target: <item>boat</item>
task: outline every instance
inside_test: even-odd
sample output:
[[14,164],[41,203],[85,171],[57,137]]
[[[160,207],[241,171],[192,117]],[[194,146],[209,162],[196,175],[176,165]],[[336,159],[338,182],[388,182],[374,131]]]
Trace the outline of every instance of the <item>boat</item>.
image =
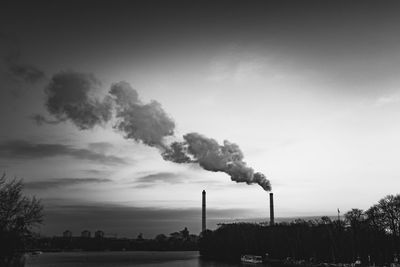
[[254,264],[263,263],[263,261],[262,256],[252,255],[242,255],[241,258],[241,262],[244,263],[250,263]]

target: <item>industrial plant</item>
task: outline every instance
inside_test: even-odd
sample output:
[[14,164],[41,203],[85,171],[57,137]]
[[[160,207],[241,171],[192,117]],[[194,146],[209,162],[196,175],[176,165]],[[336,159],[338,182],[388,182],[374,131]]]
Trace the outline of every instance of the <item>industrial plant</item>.
[[[206,192],[204,189],[202,192],[202,217],[201,232],[203,232],[207,229],[206,226]],[[273,194],[271,191],[269,194],[269,207],[270,211],[269,220],[269,225],[272,226],[275,224],[274,213],[274,199]]]

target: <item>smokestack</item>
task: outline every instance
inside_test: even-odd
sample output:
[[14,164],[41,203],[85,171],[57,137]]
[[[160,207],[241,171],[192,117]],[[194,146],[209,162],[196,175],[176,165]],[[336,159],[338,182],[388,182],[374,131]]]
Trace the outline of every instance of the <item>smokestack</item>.
[[202,192],[202,231],[203,233],[206,229],[206,192],[204,189]]
[[268,194],[270,195],[270,224],[271,226],[274,225],[274,208],[273,197],[273,193]]

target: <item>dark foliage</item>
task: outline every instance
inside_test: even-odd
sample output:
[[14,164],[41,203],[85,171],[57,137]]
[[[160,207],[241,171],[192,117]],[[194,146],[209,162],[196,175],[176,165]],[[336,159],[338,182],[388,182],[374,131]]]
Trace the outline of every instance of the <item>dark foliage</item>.
[[353,209],[345,214],[345,220],[332,221],[328,216],[317,220],[306,221],[299,219],[289,223],[280,223],[273,226],[264,226],[257,224],[242,223],[234,224],[224,224],[214,231],[208,230],[202,233],[199,243],[200,252],[203,257],[215,259],[231,260],[238,261],[243,254],[265,255],[267,252],[270,258],[280,260],[288,258],[313,262],[348,263],[353,262],[359,257],[365,264],[386,264],[393,261],[393,255],[398,254],[400,247],[399,239],[400,215],[400,195],[395,196],[389,195],[382,199],[378,203],[365,212],[358,209]]
[[96,251],[102,251],[106,250],[117,251],[127,250],[146,251],[187,251],[198,250],[198,236],[189,234],[189,232],[186,227],[182,231],[171,233],[169,237],[163,234],[157,235],[155,239],[145,239],[141,233],[136,239],[120,238],[96,237],[92,238],[88,237],[58,237],[46,238],[48,237],[37,238],[31,241],[29,245],[29,250],[54,251],[68,251],[73,250]]
[[15,261],[19,261],[20,257],[19,252],[24,250],[26,245],[32,234],[32,228],[42,222],[42,215],[43,207],[40,202],[40,201],[35,198],[29,198],[23,195],[22,192],[23,184],[21,180],[14,179],[12,180],[7,180],[4,173],[0,180],[0,266],[10,266],[15,264]]

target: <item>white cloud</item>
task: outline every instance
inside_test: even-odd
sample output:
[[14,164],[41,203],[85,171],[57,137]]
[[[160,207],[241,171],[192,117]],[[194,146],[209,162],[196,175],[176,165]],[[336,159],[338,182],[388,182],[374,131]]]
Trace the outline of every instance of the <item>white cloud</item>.
[[386,95],[381,96],[376,100],[375,105],[379,107],[391,105],[396,104],[400,102],[400,93],[394,93],[396,94]]

